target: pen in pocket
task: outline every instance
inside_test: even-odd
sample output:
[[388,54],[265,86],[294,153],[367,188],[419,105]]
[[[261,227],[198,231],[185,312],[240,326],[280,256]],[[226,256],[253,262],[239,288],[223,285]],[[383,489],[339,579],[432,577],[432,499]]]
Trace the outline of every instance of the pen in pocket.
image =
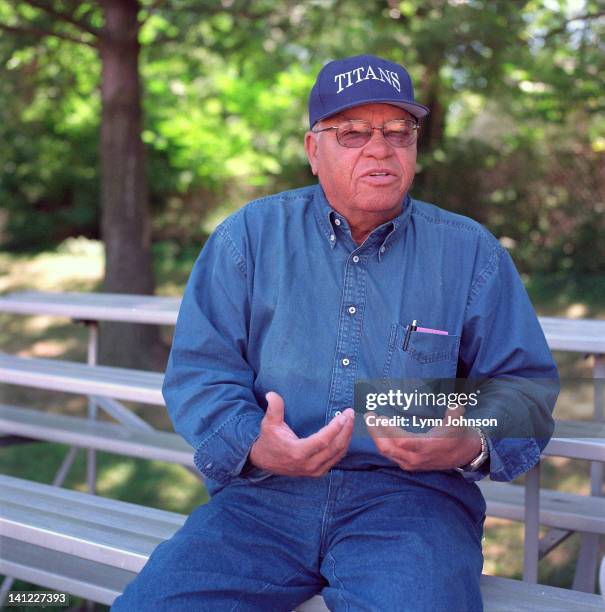
[[413,320],[413,321],[410,326],[409,324],[408,326],[404,340],[403,347],[403,351],[407,351],[407,350],[411,335],[411,333],[416,331],[417,329],[417,320]]

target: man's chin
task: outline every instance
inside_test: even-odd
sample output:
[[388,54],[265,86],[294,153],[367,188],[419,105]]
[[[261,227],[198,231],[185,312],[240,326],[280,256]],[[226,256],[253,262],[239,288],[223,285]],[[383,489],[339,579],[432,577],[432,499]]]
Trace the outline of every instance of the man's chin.
[[356,195],[357,204],[360,209],[370,211],[387,211],[400,208],[404,199],[406,192],[401,190],[400,188],[394,189],[393,186],[388,187],[374,187],[359,190]]
[[370,214],[392,215],[395,216],[400,213],[402,209],[403,197],[401,197],[395,200],[391,199],[385,200],[386,199],[365,200],[359,207],[359,209]]

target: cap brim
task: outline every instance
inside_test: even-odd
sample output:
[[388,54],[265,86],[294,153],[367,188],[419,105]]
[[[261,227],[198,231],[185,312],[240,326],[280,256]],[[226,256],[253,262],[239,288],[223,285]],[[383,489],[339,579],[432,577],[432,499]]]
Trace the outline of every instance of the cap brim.
[[391,99],[371,99],[373,100],[357,101],[345,104],[317,118],[313,124],[314,125],[318,122],[345,110],[359,106],[370,104],[379,104],[383,103],[402,108],[419,120],[429,114],[429,109],[425,106],[415,102],[404,102],[394,101]]

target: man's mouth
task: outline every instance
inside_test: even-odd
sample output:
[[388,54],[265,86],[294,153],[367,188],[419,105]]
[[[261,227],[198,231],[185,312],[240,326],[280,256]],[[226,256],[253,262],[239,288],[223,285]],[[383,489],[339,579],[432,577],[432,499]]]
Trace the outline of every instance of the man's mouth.
[[397,180],[397,175],[387,170],[375,169],[377,170],[372,170],[363,174],[361,178],[368,182],[370,184],[374,186],[388,186],[394,184]]
[[365,171],[362,175],[362,177],[376,177],[378,178],[383,177],[387,177],[396,178],[396,173],[386,168],[374,167],[376,168],[370,168]]

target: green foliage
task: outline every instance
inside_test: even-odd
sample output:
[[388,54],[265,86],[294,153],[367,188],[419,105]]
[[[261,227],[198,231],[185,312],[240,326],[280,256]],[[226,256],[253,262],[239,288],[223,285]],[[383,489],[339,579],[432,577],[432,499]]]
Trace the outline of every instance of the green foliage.
[[[141,75],[144,92],[145,127],[142,136],[147,148],[154,240],[171,240],[182,247],[199,244],[216,219],[258,195],[305,184],[311,180],[301,143],[306,127],[306,98],[318,69],[328,59],[354,53],[376,53],[404,63],[414,76],[418,99],[430,105],[432,113],[425,125],[415,195],[481,220],[509,246],[522,270],[594,275],[605,268],[602,234],[605,208],[605,102],[599,75],[605,73],[604,20],[599,0],[446,0],[407,0],[399,2],[338,0],[270,2],[263,0],[200,3],[193,0],[141,1]],[[98,155],[100,62],[96,50],[55,37],[13,32],[0,37],[0,182],[0,245],[24,248],[57,242],[72,234],[98,235]],[[91,40],[89,35],[66,23],[52,23],[50,16],[22,2],[0,1],[0,25],[23,26]],[[74,16],[101,28],[102,16],[96,2],[80,2]],[[53,5],[63,11],[68,3],[56,0]]]
[[91,50],[51,38],[33,45],[28,37],[14,39],[5,35],[0,41],[0,136],[0,201],[8,214],[8,222],[4,230],[8,235],[8,243],[23,248],[35,248],[56,242],[83,229],[88,234],[95,235],[97,224],[98,161],[96,135],[98,128],[99,103],[97,94],[98,70]]

